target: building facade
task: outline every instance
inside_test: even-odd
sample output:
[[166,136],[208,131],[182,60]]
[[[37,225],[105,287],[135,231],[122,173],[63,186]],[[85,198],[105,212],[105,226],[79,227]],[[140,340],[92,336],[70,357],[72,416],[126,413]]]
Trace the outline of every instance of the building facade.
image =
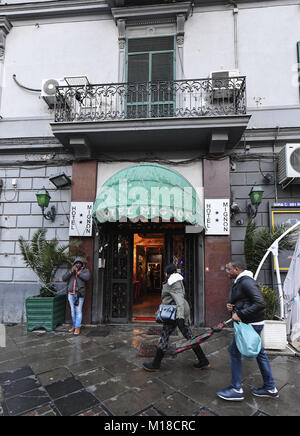
[[[151,321],[158,302],[164,264],[175,262],[183,275],[195,325],[212,325],[227,316],[225,309],[230,283],[226,277],[225,266],[230,260],[243,257],[245,232],[248,220],[249,191],[257,184],[263,188],[264,196],[256,217],[256,225],[267,227],[280,223],[298,220],[300,193],[297,175],[283,177],[278,173],[280,151],[291,143],[296,152],[295,165],[300,173],[297,145],[300,141],[299,67],[300,3],[293,0],[245,1],[200,0],[190,1],[81,0],[43,1],[6,0],[0,3],[0,208],[0,322],[24,322],[24,298],[36,294],[39,286],[33,273],[25,268],[18,245],[19,235],[29,240],[37,229],[46,227],[48,238],[56,237],[63,243],[74,238],[80,240],[92,273],[84,308],[84,322],[89,323]],[[80,219],[72,217],[72,209],[93,204],[93,231],[88,235],[78,229]],[[55,205],[56,215],[54,222],[43,216],[36,200],[36,192],[45,187],[51,195],[50,207]],[[72,185],[56,189],[49,178],[62,173],[71,178]],[[262,282],[272,285],[274,281],[273,267],[268,264],[260,277]],[[70,233],[73,218],[75,228]]]

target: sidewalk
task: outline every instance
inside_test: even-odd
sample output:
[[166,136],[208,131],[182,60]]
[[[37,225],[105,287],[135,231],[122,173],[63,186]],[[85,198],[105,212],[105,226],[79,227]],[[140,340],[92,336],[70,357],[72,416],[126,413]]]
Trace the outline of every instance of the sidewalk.
[[[250,390],[252,386],[261,386],[262,382],[256,362],[243,361],[243,374],[245,397],[243,402],[235,403],[223,401],[216,396],[216,391],[229,385],[230,381],[230,367],[227,349],[232,333],[229,328],[217,333],[202,345],[211,363],[211,370],[202,371],[193,369],[194,353],[187,351],[174,358],[169,356],[163,360],[161,372],[151,373],[142,370],[142,362],[150,359],[159,336],[160,326],[143,326],[135,325],[84,327],[79,337],[75,337],[68,333],[69,326],[65,325],[50,333],[37,332],[27,333],[25,325],[6,327],[6,348],[0,348],[0,415],[11,416],[21,415],[32,416],[68,416],[72,415],[95,416],[210,416],[218,415],[245,416],[253,415],[300,416],[300,361],[298,357],[277,354],[269,356],[276,384],[280,395],[279,399],[262,399],[252,396]],[[181,336],[171,336],[171,343],[184,341]],[[192,329],[195,334],[204,329]]]

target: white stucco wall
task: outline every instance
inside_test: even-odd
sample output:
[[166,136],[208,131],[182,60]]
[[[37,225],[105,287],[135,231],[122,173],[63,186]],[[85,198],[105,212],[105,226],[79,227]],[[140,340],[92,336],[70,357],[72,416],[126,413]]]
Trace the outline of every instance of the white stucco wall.
[[234,68],[233,31],[233,19],[231,11],[214,11],[201,13],[201,9],[197,9],[193,16],[186,22],[185,29],[184,54],[184,66],[185,78],[208,78],[210,71],[217,71],[221,69],[225,70]]
[[[37,93],[28,92],[18,87],[11,77],[16,74],[18,81],[26,86],[39,89],[44,78],[61,78],[68,75],[87,75],[91,83],[112,83],[118,81],[119,59],[118,30],[113,18],[106,15],[100,15],[96,18],[69,20],[57,19],[39,20],[38,25],[33,22],[13,22],[13,27],[7,38],[3,76],[3,89],[1,107],[1,115],[4,123],[14,119],[52,117],[53,113]],[[297,56],[296,45],[300,38],[300,6],[293,4],[266,2],[264,7],[258,4],[241,4],[238,15],[238,59],[240,74],[247,76],[247,90],[248,108],[263,108],[289,106],[299,106],[299,87],[296,80]],[[234,17],[231,5],[215,8],[195,8],[194,13],[186,22],[183,55],[184,72],[182,79],[207,77],[211,71],[233,69],[235,65],[234,46]],[[16,136],[29,136],[35,134],[32,126],[17,133]],[[46,127],[39,129],[40,134],[51,134],[49,122],[45,122]],[[287,121],[279,118],[274,125],[286,125]],[[143,34],[138,26],[134,31],[134,35]],[[156,34],[161,34],[162,28],[158,26]],[[182,62],[177,55],[177,64]],[[132,29],[127,30],[131,36]],[[10,136],[5,132],[4,137]]]
[[[252,5],[239,8],[238,17],[238,61],[240,74],[247,76],[247,89],[248,107],[256,107],[256,99],[261,98],[259,106],[276,106],[299,105],[299,87],[297,83],[297,43],[300,39],[300,5],[289,5],[262,7],[256,7]],[[201,8],[197,8],[192,16],[187,22],[185,28],[184,59],[185,78],[198,78],[207,77],[211,71],[226,70],[231,70],[235,68],[234,46],[234,19],[232,10],[214,10],[203,12]]]
[[240,72],[247,75],[247,84],[248,106],[255,106],[254,97],[260,97],[264,99],[261,102],[263,106],[271,106],[292,105],[299,104],[299,87],[295,81],[297,74],[295,68],[297,61],[297,53],[296,46],[298,41],[300,41],[300,9],[299,5],[291,5],[287,6],[249,9],[241,10],[239,14],[240,54]]
[[40,89],[43,79],[54,78],[61,78],[74,75],[86,75],[91,83],[108,83],[117,81],[118,73],[118,47],[117,30],[115,24],[112,20],[100,20],[98,21],[88,21],[64,23],[43,24],[42,22],[38,25],[14,26],[7,38],[5,57],[3,89],[1,111],[3,117],[16,117],[39,116],[49,114],[48,105],[39,97],[39,93],[29,92],[18,87],[11,77],[15,74],[19,82],[23,85],[31,88]]

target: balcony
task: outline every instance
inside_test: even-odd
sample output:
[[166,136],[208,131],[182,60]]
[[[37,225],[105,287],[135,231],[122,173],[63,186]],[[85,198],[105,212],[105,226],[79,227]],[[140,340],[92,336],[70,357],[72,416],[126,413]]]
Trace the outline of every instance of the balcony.
[[182,148],[201,149],[205,151],[221,153],[235,145],[240,139],[248,123],[250,117],[247,113],[246,104],[246,77],[233,77],[224,79],[201,79],[139,83],[113,83],[109,84],[56,87],[55,121],[51,124],[53,132],[66,147],[73,145],[79,137],[84,139],[91,152],[110,150],[138,150],[142,147],[153,150],[178,146]]

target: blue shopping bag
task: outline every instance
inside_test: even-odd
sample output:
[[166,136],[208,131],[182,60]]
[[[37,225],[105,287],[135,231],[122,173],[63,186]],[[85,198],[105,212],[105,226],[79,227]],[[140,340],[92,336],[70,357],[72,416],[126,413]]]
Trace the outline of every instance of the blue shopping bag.
[[259,334],[255,331],[252,325],[241,322],[234,322],[235,339],[237,347],[243,357],[248,360],[254,360],[260,352],[262,347],[261,338]]

